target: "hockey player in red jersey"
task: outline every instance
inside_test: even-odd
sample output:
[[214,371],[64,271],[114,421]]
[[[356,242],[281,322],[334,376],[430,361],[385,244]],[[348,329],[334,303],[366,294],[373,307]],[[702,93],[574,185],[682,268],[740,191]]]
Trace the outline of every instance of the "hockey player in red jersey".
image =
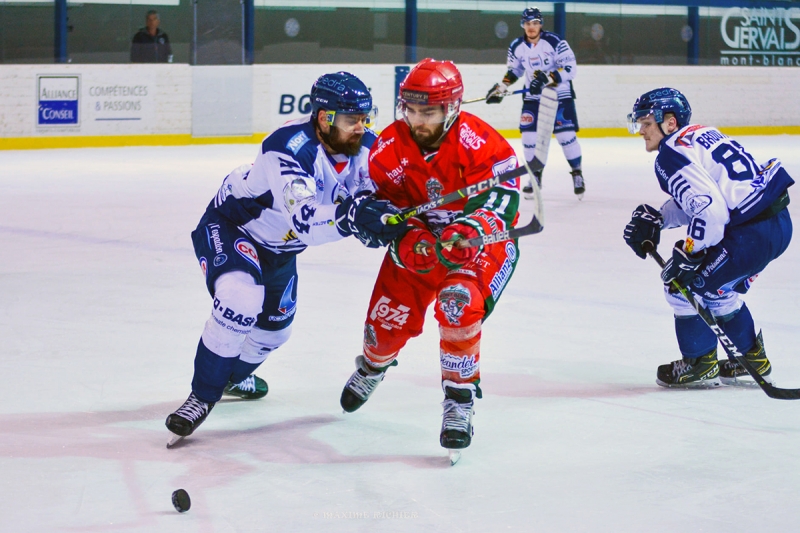
[[[465,448],[471,443],[473,403],[480,396],[480,342],[482,325],[493,309],[514,270],[519,256],[516,241],[506,241],[479,247],[461,248],[453,242],[508,229],[516,222],[519,199],[519,179],[496,186],[483,193],[448,204],[410,220],[407,232],[393,241],[381,267],[370,302],[364,332],[363,354],[356,358],[356,369],[343,390],[341,401],[344,411],[353,412],[365,403],[409,339],[421,334],[427,307],[435,301],[435,316],[439,326],[444,415],[439,443],[447,449]],[[517,167],[515,152],[497,131],[474,115],[459,111],[463,93],[462,77],[453,62],[425,59],[414,67],[400,86],[398,112],[403,116],[382,131],[369,156],[369,172],[377,187],[376,197],[388,200],[401,209],[423,204],[455,190]]]

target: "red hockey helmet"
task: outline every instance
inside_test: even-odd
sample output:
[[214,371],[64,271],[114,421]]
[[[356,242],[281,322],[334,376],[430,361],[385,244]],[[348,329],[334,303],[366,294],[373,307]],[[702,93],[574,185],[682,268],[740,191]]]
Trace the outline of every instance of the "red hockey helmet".
[[463,95],[463,84],[461,75],[454,63],[450,61],[438,61],[427,57],[415,66],[400,85],[399,110],[405,118],[405,104],[436,105],[442,105],[445,111],[444,124],[445,132],[452,125],[458,115]]

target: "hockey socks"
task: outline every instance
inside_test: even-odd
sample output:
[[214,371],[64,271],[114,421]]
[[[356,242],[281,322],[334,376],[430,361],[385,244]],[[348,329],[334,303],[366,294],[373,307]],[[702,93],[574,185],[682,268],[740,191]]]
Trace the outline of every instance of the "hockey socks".
[[201,339],[198,344],[194,365],[195,369],[192,384],[192,389],[197,398],[206,403],[214,403],[220,400],[224,389],[229,381],[235,366],[239,360],[237,357],[221,357],[207,348]]

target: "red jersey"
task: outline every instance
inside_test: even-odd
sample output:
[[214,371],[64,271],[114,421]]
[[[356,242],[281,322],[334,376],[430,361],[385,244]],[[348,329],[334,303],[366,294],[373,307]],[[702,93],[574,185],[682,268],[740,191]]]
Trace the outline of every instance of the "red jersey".
[[[377,188],[377,198],[385,199],[402,209],[419,205],[466,186],[518,167],[516,155],[509,143],[494,129],[480,118],[462,111],[446,134],[438,151],[424,155],[412,138],[409,126],[402,120],[397,120],[384,130],[373,145],[369,157],[369,173]],[[442,229],[457,217],[482,211],[481,218],[493,220],[491,231],[499,231],[513,225],[516,219],[519,202],[519,179],[514,179],[473,197],[463,198],[422,215],[431,231],[438,236]]]

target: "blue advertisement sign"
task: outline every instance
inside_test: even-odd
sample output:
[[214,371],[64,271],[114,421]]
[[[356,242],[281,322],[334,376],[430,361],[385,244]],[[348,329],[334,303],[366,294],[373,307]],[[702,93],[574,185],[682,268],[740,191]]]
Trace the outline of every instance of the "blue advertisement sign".
[[44,126],[79,125],[79,76],[48,76],[40,75],[38,79],[38,110],[37,125]]

